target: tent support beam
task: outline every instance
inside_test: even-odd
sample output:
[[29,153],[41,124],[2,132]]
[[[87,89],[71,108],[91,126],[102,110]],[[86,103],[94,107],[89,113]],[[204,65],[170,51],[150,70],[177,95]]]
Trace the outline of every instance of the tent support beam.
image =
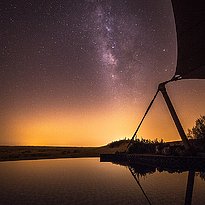
[[190,152],[190,154],[193,154],[192,149],[186,135],[179,119],[176,112],[170,99],[166,90],[166,87],[165,86],[167,82],[165,82],[160,84],[159,85],[158,90],[161,91],[162,94],[164,98],[169,110],[173,120],[177,128],[179,134],[181,138],[185,148],[187,152]]

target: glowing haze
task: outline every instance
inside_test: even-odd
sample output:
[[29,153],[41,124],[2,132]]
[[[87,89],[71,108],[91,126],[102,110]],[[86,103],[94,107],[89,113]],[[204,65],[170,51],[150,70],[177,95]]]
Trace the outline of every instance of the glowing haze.
[[[144,112],[155,92],[159,83],[169,79],[173,76],[176,64],[176,37],[174,21],[170,0],[147,1],[141,0],[126,1],[122,0],[100,1],[96,0],[72,1],[30,1],[20,1],[4,2],[1,11],[1,31],[0,98],[0,145],[50,145],[73,146],[99,146],[114,140],[131,137]],[[204,114],[205,94],[204,92],[205,84],[203,80],[186,80],[168,85],[168,90],[185,129],[193,126],[195,120],[200,114]],[[160,138],[167,140],[175,140],[179,138],[162,97],[159,95],[140,131],[138,136],[151,139]]]

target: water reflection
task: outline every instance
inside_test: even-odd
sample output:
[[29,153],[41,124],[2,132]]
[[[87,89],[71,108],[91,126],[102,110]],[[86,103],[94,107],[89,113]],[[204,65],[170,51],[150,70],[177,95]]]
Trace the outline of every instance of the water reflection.
[[[180,170],[164,169],[151,166],[134,164],[122,166],[105,162],[103,163],[99,162],[99,158],[83,158],[79,159],[40,160],[32,161],[0,162],[0,177],[1,181],[0,198],[0,205],[57,205],[55,204],[64,205],[113,205],[146,205],[150,204],[157,205],[181,205],[190,201],[190,193],[192,193],[192,205],[205,205],[205,196],[204,192],[205,188],[204,173],[200,170],[192,170],[196,173],[188,177],[187,169],[180,173]],[[189,190],[186,195],[187,181],[190,178],[189,186],[194,188]],[[194,177],[194,181],[190,180]],[[187,199],[185,202],[185,195]],[[134,175],[131,174],[131,170]]]
[[195,177],[195,172],[194,170],[190,170],[188,175],[187,184],[186,192],[185,201],[185,205],[191,205],[192,201],[193,190]]
[[150,205],[151,205],[151,203],[149,199],[141,185],[137,176],[137,173],[130,167],[128,167],[132,175],[140,188],[143,194],[147,200]]
[[[167,171],[170,173],[179,173],[188,172],[187,183],[186,188],[186,192],[184,200],[184,205],[191,205],[192,203],[192,199],[194,186],[195,176],[196,175],[200,176],[204,181],[205,177],[205,167],[202,166],[202,167],[196,169],[186,170],[188,169],[184,167],[178,168],[170,167],[164,168],[166,167],[156,167],[152,165],[146,164],[135,163],[133,164],[121,164],[119,165],[127,166],[130,172],[140,189],[143,194],[149,205],[153,205],[152,204],[148,196],[148,195],[143,188],[140,182],[140,177],[146,176],[148,174],[152,174],[158,171],[160,172]],[[116,164],[116,163],[117,162],[113,163]]]

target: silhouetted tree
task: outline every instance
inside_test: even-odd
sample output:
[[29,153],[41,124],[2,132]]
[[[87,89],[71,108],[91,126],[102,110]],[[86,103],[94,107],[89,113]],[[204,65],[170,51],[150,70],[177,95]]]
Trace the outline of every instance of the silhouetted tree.
[[205,116],[201,116],[200,118],[196,120],[195,125],[192,129],[188,129],[188,137],[194,139],[196,139],[205,140]]

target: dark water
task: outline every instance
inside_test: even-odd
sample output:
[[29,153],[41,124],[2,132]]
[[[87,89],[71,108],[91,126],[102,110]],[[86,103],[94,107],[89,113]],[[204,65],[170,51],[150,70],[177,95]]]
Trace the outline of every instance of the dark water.
[[[46,160],[29,161],[3,162],[0,163],[0,205],[13,205],[17,204],[22,205],[41,205],[86,204],[104,205],[135,204],[157,204],[155,205],[163,204],[170,205],[185,204],[185,200],[188,172],[178,173],[161,172],[157,171],[141,175],[136,173],[136,182],[128,167],[117,165],[110,163],[100,163],[98,158],[84,158],[82,159],[68,159]],[[193,190],[192,205],[205,205],[205,182],[199,173],[195,173],[195,178]]]

